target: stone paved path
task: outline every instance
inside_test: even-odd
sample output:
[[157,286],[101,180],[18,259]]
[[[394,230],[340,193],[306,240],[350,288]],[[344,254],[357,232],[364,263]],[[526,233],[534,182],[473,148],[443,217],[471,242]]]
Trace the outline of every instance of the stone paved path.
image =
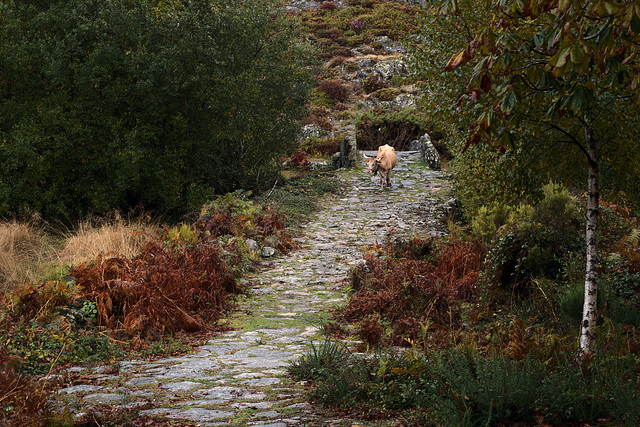
[[449,185],[440,172],[427,170],[414,152],[402,152],[392,177],[393,189],[379,193],[379,177],[372,177],[362,170],[337,171],[347,189],[341,197],[332,196],[326,200],[326,207],[304,226],[304,233],[298,240],[301,248],[287,256],[269,260],[260,273],[248,278],[254,295],[240,302],[240,310],[230,320],[237,330],[212,338],[194,354],[150,362],[142,360],[122,361],[118,367],[74,368],[86,382],[59,391],[56,399],[67,404],[73,413],[78,414],[91,410],[99,412],[100,406],[106,404],[139,409],[139,415],[151,416],[175,425],[225,425],[278,427],[320,425],[368,425],[350,420],[328,418],[305,401],[302,384],[296,384],[285,375],[288,363],[306,353],[310,342],[320,339],[322,323],[332,308],[345,302],[343,287],[352,267],[362,260],[361,248],[368,243],[384,242],[390,233],[397,238],[441,232],[440,218]]

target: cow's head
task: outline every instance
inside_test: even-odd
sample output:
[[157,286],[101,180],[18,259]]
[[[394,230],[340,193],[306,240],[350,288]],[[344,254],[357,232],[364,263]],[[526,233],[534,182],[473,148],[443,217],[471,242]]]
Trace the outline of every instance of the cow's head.
[[378,159],[374,156],[375,157],[370,157],[366,155],[364,155],[365,160],[367,167],[367,172],[371,173],[375,175],[377,174],[381,160],[382,159]]

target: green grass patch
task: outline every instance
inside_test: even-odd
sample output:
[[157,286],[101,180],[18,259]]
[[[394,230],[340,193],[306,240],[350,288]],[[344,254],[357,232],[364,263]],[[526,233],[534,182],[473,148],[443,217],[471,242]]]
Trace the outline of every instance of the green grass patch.
[[322,174],[306,175],[296,179],[288,180],[281,186],[275,188],[270,192],[257,198],[258,203],[275,207],[286,216],[286,226],[294,229],[301,224],[307,222],[312,214],[321,208],[321,200],[323,196],[340,193],[342,187],[340,182],[333,174],[323,173]]

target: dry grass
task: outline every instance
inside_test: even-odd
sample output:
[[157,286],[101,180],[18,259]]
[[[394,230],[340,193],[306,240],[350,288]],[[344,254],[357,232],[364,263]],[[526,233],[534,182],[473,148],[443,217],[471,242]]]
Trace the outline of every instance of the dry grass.
[[58,255],[60,263],[75,265],[92,260],[99,256],[107,258],[116,257],[129,259],[138,254],[142,246],[154,238],[158,237],[159,226],[148,219],[140,218],[129,220],[116,215],[109,219],[98,219],[94,218],[81,222],[76,229],[65,233],[63,246]]
[[50,267],[50,253],[54,246],[54,241],[45,231],[43,226],[38,221],[20,222],[12,220],[0,223],[0,291],[5,292],[18,283],[35,281],[39,277],[43,276]]
[[20,283],[36,282],[50,275],[64,265],[76,265],[95,258],[99,255],[110,257],[130,258],[138,253],[140,248],[156,234],[159,227],[147,219],[124,219],[116,215],[108,219],[88,219],[79,224],[76,229],[63,232],[55,231],[47,224],[36,219],[29,221],[6,220],[0,223],[0,293],[8,292]]

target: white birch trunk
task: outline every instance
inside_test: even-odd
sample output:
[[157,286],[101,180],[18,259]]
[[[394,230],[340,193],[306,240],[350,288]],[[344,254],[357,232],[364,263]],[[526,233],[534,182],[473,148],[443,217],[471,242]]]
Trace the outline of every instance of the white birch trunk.
[[597,289],[598,267],[597,240],[597,233],[599,213],[599,173],[598,169],[599,157],[599,150],[591,129],[588,125],[585,132],[588,158],[588,193],[586,227],[586,267],[584,301],[580,340],[579,344],[580,358],[592,354],[594,341],[597,316]]

